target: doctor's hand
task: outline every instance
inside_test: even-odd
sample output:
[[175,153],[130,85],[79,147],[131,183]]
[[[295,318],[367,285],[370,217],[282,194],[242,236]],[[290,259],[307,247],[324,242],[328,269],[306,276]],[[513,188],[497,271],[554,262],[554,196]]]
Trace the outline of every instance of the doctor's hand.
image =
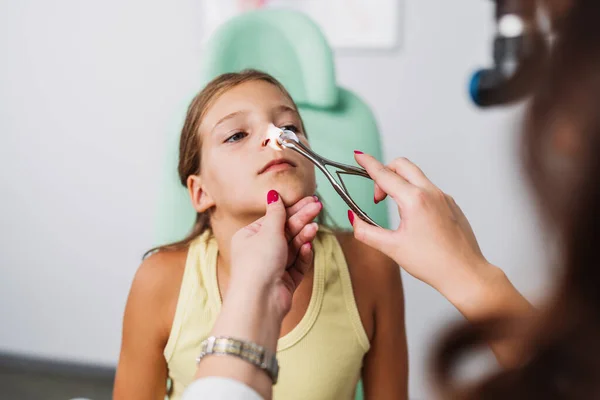
[[282,200],[277,192],[273,190],[267,194],[267,206],[265,216],[238,231],[233,237],[231,243],[231,291],[238,293],[245,293],[252,296],[261,295],[269,305],[269,312],[274,313],[281,321],[291,307],[293,294],[312,266],[313,255],[312,242],[317,235],[318,227],[312,220],[321,212],[322,204],[312,197],[308,197],[286,209]]
[[[313,197],[304,199],[286,209],[285,205],[277,192],[271,189],[266,196],[266,215],[235,233],[231,241],[231,275],[228,289],[223,299],[221,310],[212,328],[210,336],[233,338],[259,345],[271,352],[275,353],[283,319],[291,307],[293,293],[312,266],[313,252],[311,244],[317,233],[317,228],[312,222],[323,206]],[[218,376],[236,380],[252,388],[267,400],[272,397],[272,382],[270,376],[261,369],[243,360],[233,357],[206,357],[198,365],[196,378]]]
[[358,163],[365,168],[375,182],[375,201],[380,202],[389,195],[397,204],[401,222],[397,230],[389,230],[369,225],[349,211],[349,217],[353,226],[356,239],[386,254],[395,261],[412,276],[430,285],[447,297],[462,291],[473,289],[473,283],[484,279],[498,269],[489,264],[483,255],[470,225],[460,208],[451,197],[435,186],[416,165],[404,158],[396,159],[386,166],[369,155],[357,152],[355,156]]
[[[445,297],[470,321],[486,320],[497,317],[514,318],[522,321],[536,314],[535,309],[514,287],[500,268],[493,266],[483,256],[468,220],[453,199],[434,185],[417,166],[406,159],[400,158],[385,166],[369,155],[356,153],[356,161],[366,169],[375,182],[375,201],[381,201],[388,195],[396,202],[401,221],[397,230],[388,230],[370,225],[348,212],[357,239],[381,251],[393,259],[412,276],[430,285]],[[518,341],[499,341],[489,342],[500,364],[510,367],[518,364],[521,355]]]

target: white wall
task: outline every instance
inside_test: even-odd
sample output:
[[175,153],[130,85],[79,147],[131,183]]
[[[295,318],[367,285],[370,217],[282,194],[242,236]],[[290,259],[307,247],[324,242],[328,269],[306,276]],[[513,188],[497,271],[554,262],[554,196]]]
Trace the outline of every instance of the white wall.
[[[200,18],[198,0],[162,1],[154,0],[54,1],[0,1],[0,267],[0,350],[113,365],[118,357],[121,317],[130,281],[144,251],[152,242],[156,192],[166,132],[178,131],[186,104],[198,85],[196,76],[201,55],[198,40]],[[469,73],[477,66],[487,64],[491,54],[492,2],[484,0],[405,0],[403,41],[400,51],[341,53],[336,56],[339,80],[371,104],[380,122],[387,160],[403,154],[418,163],[437,185],[454,195],[471,221],[488,258],[503,267],[518,287],[534,298],[539,295],[547,282],[535,217],[524,190],[517,154],[518,132],[516,108],[481,113],[465,97]],[[429,391],[425,374],[430,347],[448,322],[459,318],[456,312],[433,290],[407,276],[405,282],[411,369],[411,395],[423,399]]]

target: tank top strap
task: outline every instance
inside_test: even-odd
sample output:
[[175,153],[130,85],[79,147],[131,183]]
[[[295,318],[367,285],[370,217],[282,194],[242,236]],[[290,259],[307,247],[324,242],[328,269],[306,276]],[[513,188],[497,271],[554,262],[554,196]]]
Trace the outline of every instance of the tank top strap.
[[334,232],[328,229],[323,229],[323,243],[324,251],[328,260],[327,265],[328,273],[338,279],[341,287],[341,292],[346,308],[347,313],[355,333],[360,344],[366,352],[370,349],[370,342],[367,335],[361,320],[354,294],[351,278],[347,261],[342,248]]
[[216,269],[218,246],[211,231],[207,230],[191,242],[189,246],[176,310],[169,338],[164,350],[164,355],[167,362],[171,359],[180,335],[183,328],[189,324],[188,319],[201,304],[207,320],[212,319],[212,315],[218,313],[220,306],[217,301],[220,297],[218,286],[216,282]]

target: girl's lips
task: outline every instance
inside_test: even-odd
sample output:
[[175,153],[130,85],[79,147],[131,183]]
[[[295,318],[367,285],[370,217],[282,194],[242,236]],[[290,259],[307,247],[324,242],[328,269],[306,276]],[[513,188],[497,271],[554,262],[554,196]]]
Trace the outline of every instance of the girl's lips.
[[283,159],[279,159],[273,160],[266,164],[259,172],[259,174],[261,174],[270,171],[275,171],[284,170],[290,168],[296,167],[295,163],[287,159],[281,158]]

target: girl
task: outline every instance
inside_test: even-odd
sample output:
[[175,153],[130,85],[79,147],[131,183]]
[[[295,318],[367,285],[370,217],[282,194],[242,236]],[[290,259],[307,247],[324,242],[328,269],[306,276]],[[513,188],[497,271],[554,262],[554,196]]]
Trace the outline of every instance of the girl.
[[[190,235],[180,242],[159,248],[144,260],[135,276],[125,311],[121,354],[117,371],[114,393],[116,399],[161,399],[165,397],[167,377],[171,379],[170,398],[179,398],[187,385],[192,382],[200,343],[208,336],[228,288],[231,237],[238,230],[265,214],[264,198],[271,189],[275,189],[289,208],[290,224],[294,218],[312,220],[322,206],[317,199],[310,197],[316,190],[314,167],[309,161],[291,151],[280,152],[268,145],[266,133],[269,124],[294,130],[302,141],[307,140],[302,121],[292,98],[279,82],[265,73],[250,70],[239,73],[224,74],[211,82],[193,100],[188,110],[180,141],[178,172],[183,185],[187,187],[192,203],[197,212],[196,222]],[[278,345],[278,357],[281,369],[278,383],[274,388],[274,399],[352,399],[358,380],[362,377],[366,399],[407,399],[408,366],[403,311],[404,303],[399,268],[395,263],[380,253],[354,240],[352,234],[337,233],[321,228],[312,243],[314,254],[313,267],[294,293],[291,310],[284,319]],[[314,236],[317,227],[310,223],[304,230]]]

